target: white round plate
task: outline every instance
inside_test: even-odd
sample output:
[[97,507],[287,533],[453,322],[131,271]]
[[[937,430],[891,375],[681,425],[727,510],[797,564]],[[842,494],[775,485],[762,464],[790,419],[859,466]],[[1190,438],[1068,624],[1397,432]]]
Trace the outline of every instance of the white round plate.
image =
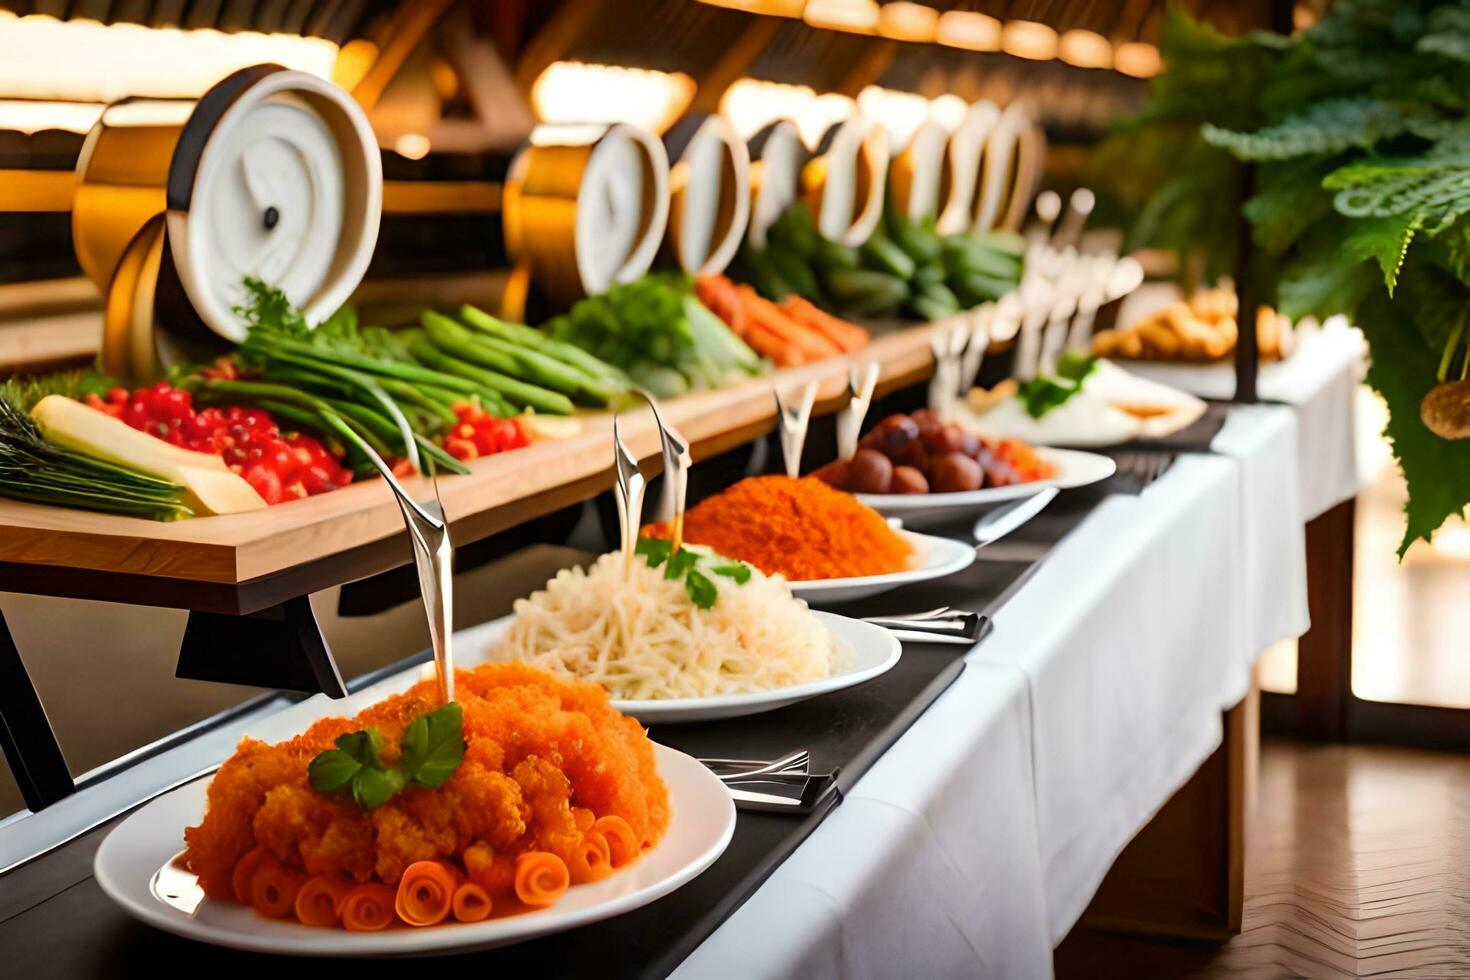
[[813,610],[847,654],[847,667],[822,679],[773,690],[695,698],[656,700],[613,700],[613,705],[620,711],[648,724],[697,722],[756,714],[777,709],[805,699],[858,685],[884,673],[897,662],[901,654],[900,642],[885,629],[862,621]]
[[1058,474],[1050,479],[956,493],[900,494],[856,494],[857,499],[886,516],[901,518],[907,526],[941,523],[971,516],[995,504],[1029,496],[1046,487],[1070,489],[1097,483],[1113,475],[1117,465],[1111,457],[1095,453],[1038,446],[1033,449],[1040,459],[1054,463],[1058,468]]
[[793,594],[811,603],[835,603],[869,597],[905,585],[944,577],[968,567],[975,559],[974,545],[942,537],[900,530],[901,535],[910,542],[921,561],[918,567],[895,573],[819,580],[792,581],[788,584]]
[[184,827],[198,824],[205,807],[207,780],[200,779],[152,800],[111,832],[99,848],[93,869],[101,889],[128,913],[150,925],[187,938],[238,949],[287,955],[344,957],[432,955],[501,946],[603,920],[647,904],[692,880],[719,857],[732,837],[736,814],[730,794],[707,768],[689,756],[660,745],[654,745],[659,771],[668,786],[673,814],[666,835],[637,861],[601,881],[572,887],[557,904],[541,910],[475,923],[455,923],[423,928],[398,927],[370,933],[310,927],[288,920],[268,919],[237,903],[206,899],[192,917],[160,900],[149,889],[154,874],[182,848]]

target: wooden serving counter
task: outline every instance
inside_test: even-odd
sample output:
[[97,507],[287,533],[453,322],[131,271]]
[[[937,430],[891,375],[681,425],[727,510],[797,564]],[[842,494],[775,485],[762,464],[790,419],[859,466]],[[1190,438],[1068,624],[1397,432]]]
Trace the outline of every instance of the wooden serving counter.
[[[247,514],[195,518],[168,523],[0,500],[0,591],[116,601],[240,615],[408,563],[412,556],[398,507],[381,480],[368,480],[336,491]],[[592,497],[613,486],[610,414],[585,414],[581,433],[568,439],[549,441],[472,462],[472,474],[441,476],[439,490],[454,542],[463,545]],[[832,412],[845,403],[849,366],[880,364],[879,392],[919,382],[932,371],[931,324],[888,332],[858,354],[782,371],[733,387],[679,397],[662,404],[668,420],[690,441],[695,460],[723,452],[775,429],[774,384],[786,390],[813,379],[819,383],[816,413]],[[629,445],[657,468],[658,443],[650,412],[636,411],[625,420]],[[428,482],[418,477],[404,483],[419,499],[433,498]]]

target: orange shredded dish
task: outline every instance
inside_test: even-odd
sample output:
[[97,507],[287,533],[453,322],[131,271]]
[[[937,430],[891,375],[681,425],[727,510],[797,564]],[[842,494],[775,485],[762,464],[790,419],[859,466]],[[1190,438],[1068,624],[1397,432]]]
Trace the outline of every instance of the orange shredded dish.
[[[908,569],[914,560],[913,548],[873,508],[815,478],[772,475],[744,479],[686,511],[683,530],[684,541],[705,546],[724,556],[749,563],[767,574],[780,574],[795,582],[893,573]],[[672,533],[667,521],[645,527],[644,534],[667,539]]]
[[[300,736],[274,746],[247,737],[210,783],[207,810],[201,825],[185,829],[186,861],[210,898],[253,904],[262,915],[294,915],[311,925],[366,929],[480,918],[495,911],[523,911],[529,868],[538,905],[560,898],[556,874],[544,874],[559,864],[571,879],[592,881],[622,864],[635,841],[639,853],[662,837],[670,818],[667,790],[656,770],[653,748],[640,724],[613,709],[604,690],[595,684],[563,681],[521,664],[488,664],[456,674],[456,689],[466,746],[459,766],[439,788],[411,784],[383,805],[363,810],[348,795],[322,793],[308,785],[308,763],[343,734],[373,727],[381,732],[383,761],[394,762],[403,730],[414,719],[437,707],[437,682],[425,681],[350,718],[322,718]],[[616,857],[605,832],[590,827],[616,828]]]

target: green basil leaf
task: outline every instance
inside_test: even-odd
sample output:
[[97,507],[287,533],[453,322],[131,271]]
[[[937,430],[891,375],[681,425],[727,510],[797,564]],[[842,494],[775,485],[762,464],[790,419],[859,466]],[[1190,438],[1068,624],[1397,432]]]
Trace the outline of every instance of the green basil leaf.
[[462,759],[465,748],[462,727],[462,708],[456,703],[452,702],[431,713],[417,719],[405,732],[403,744],[403,759],[408,778],[428,787],[439,787],[456,771]]
[[698,555],[687,549],[682,549],[670,557],[665,569],[664,578],[670,580],[676,580],[693,570],[698,561]]
[[402,771],[396,767],[390,768],[363,768],[353,780],[352,786],[353,796],[358,805],[365,809],[372,809],[385,803],[400,791],[406,783],[406,779]]
[[696,606],[702,609],[708,609],[713,606],[718,596],[718,591],[714,583],[697,570],[693,570],[688,573],[685,583],[687,593]]
[[657,568],[666,561],[671,553],[672,547],[671,542],[662,539],[648,538],[641,538],[635,548],[635,553],[644,557],[647,561],[650,567]]
[[738,584],[744,584],[750,580],[752,573],[751,566],[742,562],[732,561],[727,563],[714,566],[711,570],[716,574],[731,578]]
[[367,729],[344,734],[335,739],[335,743],[340,750],[364,766],[377,767],[381,765],[380,750],[383,736],[375,729]]
[[328,749],[319,754],[309,763],[308,770],[309,783],[315,789],[321,792],[332,792],[344,786],[363,770],[362,764],[348,752],[338,749]]
[[1096,359],[1078,351],[1066,351],[1060,355],[1056,363],[1055,372],[1057,376],[1075,382],[1082,382],[1096,367]]

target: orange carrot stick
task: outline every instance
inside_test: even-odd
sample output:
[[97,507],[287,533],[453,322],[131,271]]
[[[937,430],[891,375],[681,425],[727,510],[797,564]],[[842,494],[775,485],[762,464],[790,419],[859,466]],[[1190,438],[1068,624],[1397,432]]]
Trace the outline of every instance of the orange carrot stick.
[[449,915],[457,883],[455,874],[449,867],[438,861],[425,860],[413,863],[405,870],[399,884],[395,900],[395,911],[402,920],[412,926],[422,927],[436,924]]
[[519,855],[516,864],[514,888],[517,896],[524,904],[534,906],[548,906],[556,902],[570,885],[570,874],[565,862],[555,854],[544,851],[534,851]]
[[298,892],[294,904],[295,917],[305,926],[334,927],[341,921],[338,909],[342,899],[355,885],[349,880],[326,875],[319,875],[308,879]]
[[232,890],[237,901],[242,904],[250,904],[252,892],[251,883],[255,873],[263,864],[275,862],[274,857],[262,847],[256,847],[240,858],[232,873]]
[[391,923],[395,916],[394,910],[395,890],[390,886],[379,883],[368,883],[355,886],[343,896],[338,909],[344,929],[363,932],[381,930]]
[[806,363],[806,358],[799,349],[761,324],[752,322],[748,326],[744,339],[746,343],[763,356],[769,358],[779,366],[788,367]]
[[462,922],[474,922],[484,920],[492,911],[492,901],[485,889],[473,882],[464,882],[456,888],[452,901],[452,911],[456,920]]
[[306,875],[275,863],[264,863],[254,874],[251,881],[251,904],[259,914],[273,918],[281,918],[293,912],[297,896],[306,881]]
[[866,345],[869,339],[868,331],[827,313],[803,297],[791,294],[778,305],[787,315],[821,334],[845,352],[854,351]]
[[610,860],[613,868],[619,868],[636,859],[641,854],[641,843],[637,835],[625,819],[616,815],[607,815],[599,818],[594,825],[594,830],[602,835],[610,846]]
[[820,359],[841,353],[840,349],[830,341],[789,317],[772,302],[760,296],[751,288],[742,286],[741,291],[742,300],[750,319],[750,327],[760,325],[793,344],[809,359]]

